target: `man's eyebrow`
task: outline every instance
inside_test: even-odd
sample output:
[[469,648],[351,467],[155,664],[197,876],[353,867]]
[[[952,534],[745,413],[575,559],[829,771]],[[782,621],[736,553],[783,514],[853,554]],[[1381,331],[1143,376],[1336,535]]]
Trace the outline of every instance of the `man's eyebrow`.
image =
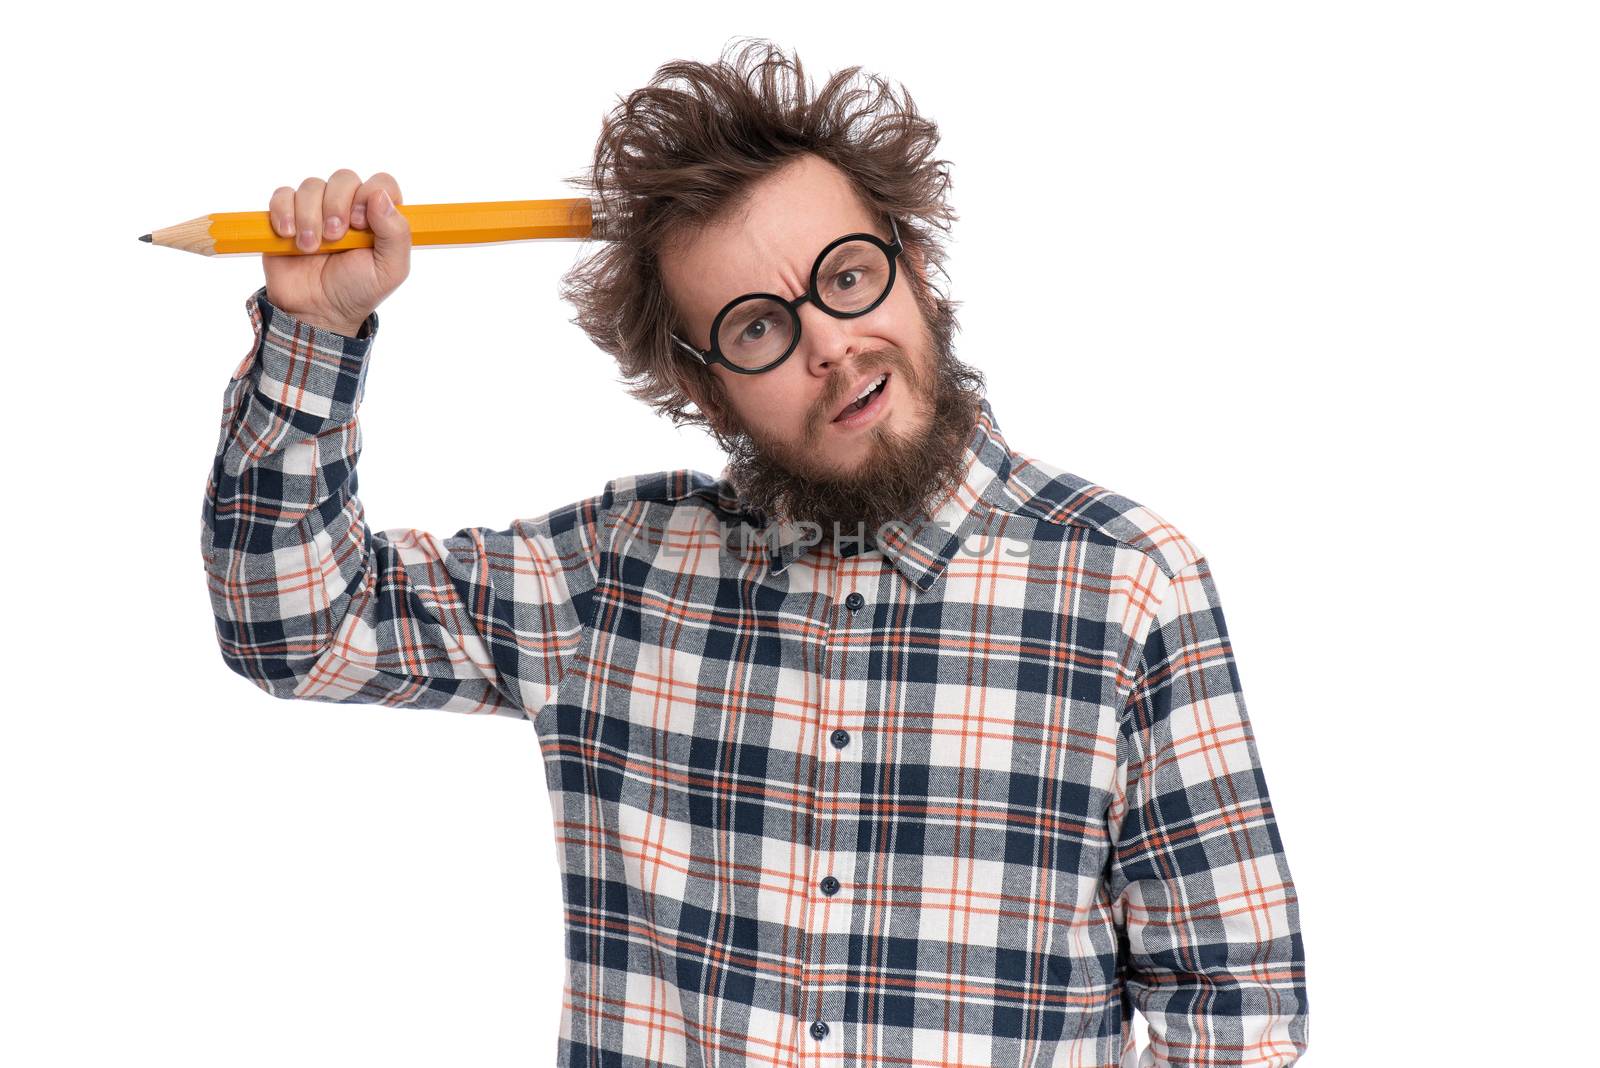
[[[869,223],[860,223],[842,230],[835,237],[820,247],[808,262],[802,283],[803,286],[809,287],[811,270],[819,265],[819,260],[824,267],[828,261],[822,260],[822,249],[840,237],[858,233],[873,234],[883,240],[890,240],[875,233],[874,226]],[[748,288],[725,300],[719,305],[719,309],[725,308],[735,300],[753,293],[770,291],[757,288]],[[730,321],[744,318],[748,311],[742,308],[729,317]],[[803,289],[800,293],[784,298],[791,304],[805,294],[809,289]],[[839,249],[835,248],[832,254],[837,256]],[[773,292],[780,297],[784,294]]]

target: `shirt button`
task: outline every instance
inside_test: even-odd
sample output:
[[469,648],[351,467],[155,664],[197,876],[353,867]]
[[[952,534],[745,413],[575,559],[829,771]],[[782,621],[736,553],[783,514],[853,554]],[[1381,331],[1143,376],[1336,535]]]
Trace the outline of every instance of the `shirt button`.
[[823,878],[820,883],[820,887],[824,894],[831,896],[839,890],[840,884],[838,880],[830,875]]
[[864,603],[864,597],[858,592],[853,591],[845,598],[845,604],[847,608],[853,612],[861,608]]
[[830,742],[835,747],[841,749],[847,746],[850,740],[850,735],[845,729],[835,729],[830,736]]
[[817,1020],[812,1023],[810,1027],[810,1033],[816,1039],[820,1040],[826,1036],[829,1030],[828,1026],[824,1021]]

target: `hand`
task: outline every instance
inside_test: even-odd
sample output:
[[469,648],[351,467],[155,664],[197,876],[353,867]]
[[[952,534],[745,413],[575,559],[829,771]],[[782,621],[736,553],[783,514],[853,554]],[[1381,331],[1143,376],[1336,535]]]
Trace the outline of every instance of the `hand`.
[[[363,182],[354,171],[340,168],[325,181],[308,176],[297,190],[282,185],[273,193],[268,206],[273,228],[282,237],[295,237],[300,254],[262,256],[268,300],[278,308],[311,325],[353,337],[369,314],[408,277],[410,264],[411,228],[396,206],[403,202],[397,182],[388,174],[380,171]],[[373,232],[375,247],[347,249],[323,254],[304,254],[318,248],[322,240],[338,240],[348,227]]]

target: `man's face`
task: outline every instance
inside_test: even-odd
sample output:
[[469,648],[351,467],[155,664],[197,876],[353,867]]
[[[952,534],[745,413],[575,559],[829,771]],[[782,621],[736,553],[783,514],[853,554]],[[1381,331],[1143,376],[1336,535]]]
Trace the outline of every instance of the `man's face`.
[[[808,301],[798,311],[802,331],[797,347],[780,366],[757,375],[738,374],[716,364],[712,369],[726,396],[721,407],[699,397],[696,401],[730,445],[730,474],[748,498],[768,512],[820,523],[828,537],[834,522],[851,527],[864,522],[870,534],[880,523],[905,516],[953,481],[976,415],[974,398],[953,387],[949,338],[936,336],[913,285],[922,279],[919,264],[902,254],[891,293],[866,316],[836,319]],[[755,291],[792,298],[806,291],[817,254],[841,235],[865,231],[891,242],[888,217],[862,206],[844,172],[818,157],[807,154],[755,185],[747,202],[713,226],[660,253],[664,284],[687,330],[679,335],[700,349],[710,348],[710,323],[730,300]],[[853,420],[847,411],[863,388],[885,372],[888,377],[866,410]]]

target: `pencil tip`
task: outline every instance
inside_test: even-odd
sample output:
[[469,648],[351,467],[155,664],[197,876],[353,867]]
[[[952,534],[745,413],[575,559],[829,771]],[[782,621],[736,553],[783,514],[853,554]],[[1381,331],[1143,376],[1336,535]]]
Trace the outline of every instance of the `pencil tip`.
[[140,237],[139,240],[153,243],[152,234],[145,234]]

